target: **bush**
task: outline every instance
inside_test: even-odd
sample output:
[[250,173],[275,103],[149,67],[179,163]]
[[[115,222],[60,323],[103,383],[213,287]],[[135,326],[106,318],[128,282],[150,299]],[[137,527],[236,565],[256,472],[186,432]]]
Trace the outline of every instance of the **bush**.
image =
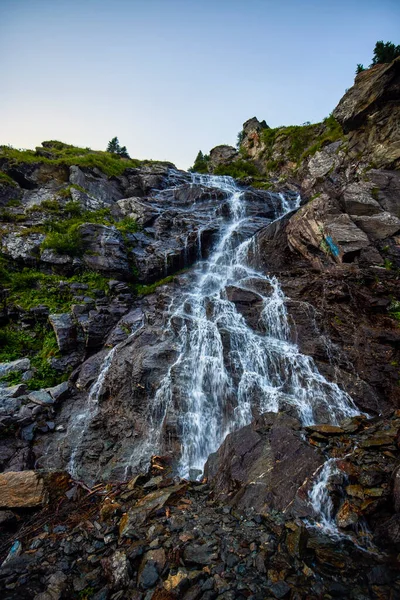
[[55,232],[47,234],[45,239],[41,245],[42,250],[49,249],[53,250],[59,254],[64,254],[72,256],[81,256],[83,252],[82,240],[78,230],[78,225],[73,225],[64,233]]
[[123,219],[115,223],[116,228],[123,233],[135,233],[139,231],[139,229],[140,229],[136,220],[130,217],[124,217]]

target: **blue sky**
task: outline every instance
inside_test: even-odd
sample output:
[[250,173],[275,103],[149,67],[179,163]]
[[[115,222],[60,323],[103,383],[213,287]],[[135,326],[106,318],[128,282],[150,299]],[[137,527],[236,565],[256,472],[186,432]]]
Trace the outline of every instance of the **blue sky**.
[[56,0],[0,0],[0,143],[31,149],[45,139],[55,139],[95,149],[104,149],[109,139],[117,135],[133,157],[171,160],[184,169],[192,163],[199,149],[206,151],[220,143],[234,144],[242,123],[253,115],[273,126],[320,121],[329,114],[347,88],[351,87],[357,62],[369,65],[376,40],[400,42],[400,2],[389,0],[282,1],[256,0]]

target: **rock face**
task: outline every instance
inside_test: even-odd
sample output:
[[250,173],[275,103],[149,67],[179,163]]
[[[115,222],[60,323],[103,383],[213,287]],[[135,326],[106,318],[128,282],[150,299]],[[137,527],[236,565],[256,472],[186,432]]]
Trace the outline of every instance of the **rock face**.
[[226,164],[230,162],[238,157],[238,152],[234,147],[227,145],[221,145],[214,148],[210,151],[210,165],[214,168],[220,165]]
[[303,441],[300,431],[301,427],[298,421],[284,414],[266,413],[250,425],[228,435],[218,452],[210,456],[205,467],[205,474],[218,499],[226,499],[240,510],[264,513],[275,510],[290,514],[290,508],[299,489],[317,470],[323,461],[322,456]]

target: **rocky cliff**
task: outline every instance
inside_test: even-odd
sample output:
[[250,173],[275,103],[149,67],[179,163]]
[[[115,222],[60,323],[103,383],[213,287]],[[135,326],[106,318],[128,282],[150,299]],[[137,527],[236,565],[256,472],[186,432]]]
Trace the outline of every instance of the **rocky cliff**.
[[[172,164],[136,161],[47,141],[33,152],[0,148],[1,310],[0,321],[0,527],[2,531],[0,586],[4,598],[188,599],[285,598],[396,598],[400,593],[397,557],[399,548],[400,257],[400,61],[362,71],[332,114],[321,124],[273,129],[254,118],[244,123],[239,150],[224,145],[211,150],[208,168],[216,174],[237,176],[239,183],[180,172]],[[198,456],[208,456],[203,482],[195,460]],[[187,461],[192,481],[179,477]]]

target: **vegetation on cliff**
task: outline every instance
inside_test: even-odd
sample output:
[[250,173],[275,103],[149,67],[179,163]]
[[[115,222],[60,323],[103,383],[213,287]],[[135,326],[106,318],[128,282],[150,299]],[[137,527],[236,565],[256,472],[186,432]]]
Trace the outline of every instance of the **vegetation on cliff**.
[[[11,166],[23,163],[27,164],[40,163],[51,165],[69,166],[73,165],[81,167],[97,168],[109,177],[122,175],[127,168],[136,168],[141,165],[157,163],[158,161],[131,159],[127,152],[99,151],[93,150],[87,147],[83,148],[78,147],[58,141],[52,140],[43,142],[41,147],[38,147],[34,150],[16,149],[10,146],[0,146],[0,167],[4,166],[6,162]],[[0,179],[5,179],[7,175],[3,174]]]

